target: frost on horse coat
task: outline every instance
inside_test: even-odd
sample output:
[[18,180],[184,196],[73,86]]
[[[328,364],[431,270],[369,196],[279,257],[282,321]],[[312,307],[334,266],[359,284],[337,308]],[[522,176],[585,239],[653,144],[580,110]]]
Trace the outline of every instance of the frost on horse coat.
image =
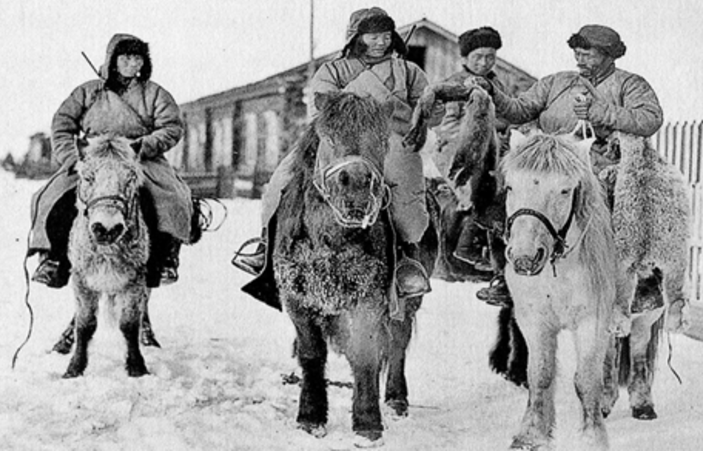
[[150,291],[146,284],[147,261],[149,256],[149,234],[139,204],[139,189],[143,181],[142,171],[134,153],[125,139],[101,137],[80,152],[80,159],[77,167],[79,178],[77,197],[78,214],[72,227],[69,245],[69,256],[72,266],[72,280],[76,302],[75,338],[76,348],[64,377],[70,378],[82,375],[87,365],[87,347],[97,327],[96,315],[101,298],[105,298],[111,313],[119,318],[119,327],[125,338],[127,346],[126,370],[130,376],[140,376],[148,373],[139,346],[140,318],[146,307]]
[[[393,267],[395,258],[391,223],[385,210],[381,210],[387,203],[382,167],[388,144],[389,129],[386,112],[373,100],[348,93],[318,95],[316,102],[321,112],[300,142],[295,177],[284,194],[278,216],[272,254],[275,280],[282,301],[297,330],[296,353],[302,368],[303,378],[297,422],[305,430],[317,436],[325,434],[328,404],[324,374],[328,341],[347,357],[354,377],[352,425],[358,439],[377,443],[381,440],[383,428],[379,404],[381,368],[388,368],[385,400],[398,415],[408,415],[407,386],[404,373],[405,352],[410,339],[415,313],[420,306],[421,297],[405,299],[394,305]],[[437,238],[431,226],[421,240],[422,262],[430,273],[436,256]],[[397,311],[392,321],[391,312],[395,307]]]
[[586,156],[591,143],[586,140],[580,148],[565,138],[537,134],[508,153],[502,163],[507,192],[506,203],[508,241],[506,279],[514,300],[516,320],[525,338],[529,352],[528,367],[529,401],[520,429],[512,444],[513,449],[548,449],[552,442],[555,419],[554,393],[555,385],[557,334],[564,329],[573,331],[578,362],[574,381],[584,414],[580,439],[591,449],[602,450],[608,449],[607,435],[601,409],[603,381],[603,363],[609,343],[619,278],[609,213],[602,188],[592,172]]

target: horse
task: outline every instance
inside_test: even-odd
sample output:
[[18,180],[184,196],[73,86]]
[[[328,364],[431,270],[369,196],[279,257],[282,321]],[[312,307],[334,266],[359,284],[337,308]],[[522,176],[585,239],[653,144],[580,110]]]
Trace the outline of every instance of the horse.
[[117,319],[127,345],[126,370],[130,378],[149,374],[139,347],[140,319],[145,312],[150,293],[146,282],[150,243],[149,233],[140,206],[139,192],[144,177],[135,152],[124,137],[102,136],[89,141],[86,147],[79,145],[79,158],[76,168],[79,178],[76,197],[78,213],[70,233],[68,256],[72,266],[72,285],[76,301],[76,311],[74,319],[75,349],[63,378],[73,378],[83,375],[88,363],[88,345],[97,327],[97,313],[100,299],[105,298],[110,317]]
[[600,174],[601,179],[612,187],[613,224],[617,257],[625,269],[629,287],[624,296],[632,298],[630,335],[617,339],[616,346],[611,347],[606,364],[606,400],[605,413],[609,413],[618,398],[617,384],[627,385],[632,417],[642,420],[650,420],[657,417],[651,393],[660,338],[664,330],[679,332],[687,327],[689,300],[685,289],[691,218],[687,188],[683,175],[673,166],[665,162],[647,139],[619,132],[615,138],[622,159],[618,166],[608,168]]
[[[325,436],[328,411],[325,371],[328,342],[349,361],[353,376],[352,426],[357,446],[376,446],[382,443],[383,424],[379,402],[381,369],[387,369],[385,401],[394,414],[402,417],[408,415],[408,391],[404,370],[406,349],[411,337],[415,314],[422,302],[422,296],[397,299],[394,283],[395,250],[393,229],[387,210],[389,190],[383,178],[384,159],[389,149],[389,111],[371,98],[362,98],[350,93],[317,94],[315,101],[320,114],[312,123],[298,143],[297,172],[283,196],[276,216],[271,257],[277,291],[296,330],[296,354],[302,370],[302,381],[297,422],[300,428],[317,437]],[[422,262],[430,274],[436,257],[437,240],[434,228],[430,226],[420,242]]]
[[554,399],[556,364],[557,336],[564,329],[573,331],[577,360],[575,384],[583,413],[581,438],[591,449],[608,450],[608,439],[602,410],[603,394],[603,367],[617,310],[616,299],[620,281],[618,263],[612,250],[615,241],[610,224],[610,216],[603,189],[592,171],[587,156],[593,140],[576,141],[566,137],[539,134],[523,140],[504,157],[501,163],[501,171],[505,181],[507,222],[506,226],[507,256],[506,280],[514,301],[515,317],[529,349],[527,371],[529,399],[519,432],[513,438],[511,449],[550,449],[555,421]]

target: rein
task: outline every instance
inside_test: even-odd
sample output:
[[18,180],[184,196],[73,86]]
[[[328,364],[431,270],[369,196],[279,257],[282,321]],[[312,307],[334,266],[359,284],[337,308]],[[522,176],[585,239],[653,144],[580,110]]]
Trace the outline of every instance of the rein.
[[510,237],[510,231],[515,220],[521,216],[531,216],[537,219],[543,224],[554,240],[554,246],[549,258],[555,277],[556,275],[556,264],[559,259],[564,258],[580,244],[590,224],[590,219],[574,246],[570,248],[566,242],[566,238],[574,217],[577,204],[579,199],[580,187],[577,187],[572,196],[572,202],[568,218],[562,227],[557,231],[551,221],[542,213],[536,210],[528,208],[522,208],[517,210],[507,219],[506,223],[505,242],[509,241]]
[[[364,229],[375,223],[381,210],[387,208],[390,203],[391,192],[389,187],[385,182],[381,173],[376,166],[365,157],[356,155],[343,158],[321,169],[313,179],[313,184],[324,200],[332,210],[336,220],[341,226],[348,228],[360,228]],[[371,186],[376,182],[380,184],[384,196],[378,197],[371,192],[371,201],[361,220],[353,219],[348,218],[340,208],[336,205],[328,187],[327,182],[330,178],[346,167],[353,164],[360,164],[369,170],[372,173]]]
[[140,236],[141,232],[138,218],[136,217],[139,208],[137,204],[138,202],[139,196],[135,194],[131,199],[131,200],[120,194],[100,196],[87,201],[80,196],[80,190],[78,190],[78,199],[85,207],[83,213],[87,218],[89,210],[98,205],[105,203],[117,209],[122,214],[124,218],[134,219],[134,223],[136,227],[136,237]]

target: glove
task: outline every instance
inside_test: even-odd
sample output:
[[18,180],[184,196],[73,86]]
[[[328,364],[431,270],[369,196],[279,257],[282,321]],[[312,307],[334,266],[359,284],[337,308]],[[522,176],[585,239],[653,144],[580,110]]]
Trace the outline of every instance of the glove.
[[490,81],[483,77],[473,76],[469,76],[464,82],[464,86],[470,88],[475,87],[479,87],[484,90],[490,95],[493,96],[494,92],[494,87]]

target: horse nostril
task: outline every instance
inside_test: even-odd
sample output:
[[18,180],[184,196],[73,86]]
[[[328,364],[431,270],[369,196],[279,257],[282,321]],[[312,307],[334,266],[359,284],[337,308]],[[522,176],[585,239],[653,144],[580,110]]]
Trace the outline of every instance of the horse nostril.
[[538,250],[534,260],[536,265],[537,264],[538,264],[543,260],[546,253],[546,250],[542,247],[541,246]]
[[124,224],[118,224],[113,227],[109,229],[105,227],[102,223],[96,222],[91,227],[91,231],[96,241],[101,244],[109,244],[114,242],[122,235],[125,230]]
[[103,225],[102,223],[94,223],[91,227],[91,231],[94,236],[98,239],[102,238],[102,237],[106,236],[107,232],[107,230]]

